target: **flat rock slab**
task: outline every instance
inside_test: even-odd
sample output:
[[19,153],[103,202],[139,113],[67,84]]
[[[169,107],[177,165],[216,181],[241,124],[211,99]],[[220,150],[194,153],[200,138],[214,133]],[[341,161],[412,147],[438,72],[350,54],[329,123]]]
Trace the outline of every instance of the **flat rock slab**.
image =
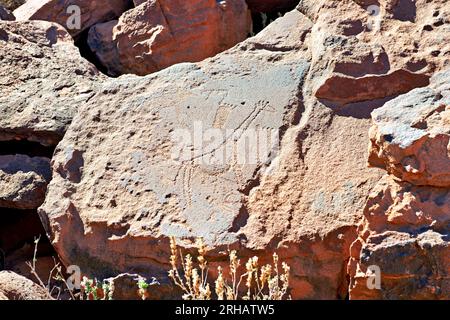
[[[212,260],[218,258],[220,249],[240,242],[240,229],[246,222],[245,197],[278,151],[278,139],[295,120],[300,108],[298,95],[309,66],[306,53],[299,48],[298,39],[304,38],[310,27],[309,21],[298,12],[293,12],[272,27],[284,32],[274,41],[266,41],[263,36],[252,39],[225,53],[199,64],[180,64],[146,77],[123,76],[105,83],[100,93],[84,106],[56,150],[53,160],[53,177],[46,200],[39,212],[47,227],[54,245],[65,264],[78,264],[85,273],[102,277],[114,275],[120,270],[132,270],[141,274],[166,278],[168,258],[168,236],[175,236],[186,240],[183,246],[193,245],[189,239],[202,236],[212,249]],[[291,26],[292,34],[283,30],[283,26]],[[258,150],[251,149],[257,145],[255,138],[261,140]],[[245,147],[247,139],[253,142]]]

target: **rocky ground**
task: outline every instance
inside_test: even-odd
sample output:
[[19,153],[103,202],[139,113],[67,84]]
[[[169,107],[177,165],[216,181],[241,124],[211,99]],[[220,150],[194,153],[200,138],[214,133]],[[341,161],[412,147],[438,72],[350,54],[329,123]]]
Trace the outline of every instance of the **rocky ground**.
[[[116,0],[112,1],[72,0],[29,0],[21,6],[2,1],[0,15],[0,299],[50,299],[25,264],[34,255],[34,238],[42,234],[37,254],[40,273],[44,279],[56,262],[66,267],[77,265],[84,276],[101,279],[111,278],[130,287],[128,273],[159,281],[149,299],[181,298],[168,277],[170,251],[169,238],[175,236],[181,248],[191,251],[200,236],[207,244],[206,257],[213,274],[219,265],[226,269],[228,249],[237,249],[243,262],[257,254],[262,264],[270,261],[274,252],[291,267],[290,295],[295,299],[450,299],[449,227],[450,203],[450,3],[446,0],[246,0]],[[117,284],[116,298],[136,298],[134,294],[121,292]],[[373,278],[380,282],[375,289],[367,285]]]

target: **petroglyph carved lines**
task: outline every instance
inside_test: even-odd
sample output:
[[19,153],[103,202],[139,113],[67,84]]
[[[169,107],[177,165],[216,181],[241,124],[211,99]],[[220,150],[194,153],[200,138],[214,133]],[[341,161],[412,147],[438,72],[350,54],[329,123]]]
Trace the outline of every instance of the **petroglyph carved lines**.
[[232,191],[228,193],[223,197],[223,200],[218,206],[222,211],[231,215],[237,214],[238,210],[235,205],[241,201],[239,194],[236,192]]
[[247,130],[250,126],[262,112],[266,111],[267,112],[274,113],[276,110],[271,106],[269,102],[264,100],[260,100],[255,104],[253,109],[251,113],[246,117],[236,129],[238,130],[240,129]]
[[223,128],[229,117],[232,110],[236,108],[238,106],[232,104],[224,103],[217,109],[215,117],[213,124],[213,128]]
[[206,100],[207,100],[211,99],[212,95],[215,99],[216,98],[218,97],[219,99],[218,103],[221,104],[223,101],[228,95],[228,90],[224,89],[203,89],[202,91],[201,89],[202,96],[206,96]]
[[183,195],[186,201],[188,207],[192,207],[192,174],[194,169],[190,166],[185,164],[183,164],[184,167],[182,175],[183,183]]
[[192,203],[192,177],[194,169],[191,165],[191,163],[182,163],[177,172],[174,179],[174,185],[180,185],[180,187],[183,199],[186,201],[186,207],[191,207]]
[[[212,154],[216,152],[230,141],[230,139],[234,139],[235,141],[239,141],[245,132],[252,124],[262,112],[268,112],[273,113],[277,110],[271,106],[269,102],[264,100],[259,100],[254,106],[252,110],[237,127],[237,128],[232,131],[235,131],[228,136],[216,147],[207,152],[202,153],[198,155],[193,156],[191,160],[196,160]],[[233,109],[237,107],[234,105]],[[227,106],[232,106],[231,104]]]

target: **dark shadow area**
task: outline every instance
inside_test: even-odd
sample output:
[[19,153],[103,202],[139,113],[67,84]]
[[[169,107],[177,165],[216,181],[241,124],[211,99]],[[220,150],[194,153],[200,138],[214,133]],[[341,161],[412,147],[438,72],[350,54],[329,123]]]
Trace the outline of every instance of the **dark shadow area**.
[[320,102],[326,106],[334,111],[336,115],[347,117],[351,117],[359,119],[370,119],[372,111],[381,107],[390,100],[394,99],[400,95],[391,96],[386,98],[374,100],[360,102],[348,104],[343,106],[334,103],[323,99],[319,99]]
[[287,12],[274,12],[264,13],[256,12],[252,12],[253,32],[254,36],[260,32],[265,29],[268,25],[278,18],[284,15]]
[[396,6],[394,7],[393,12],[394,18],[401,21],[409,21],[414,23],[416,19],[416,0],[399,0]]
[[295,9],[299,2],[299,0],[282,0],[267,2],[256,0],[247,0],[248,7],[251,11],[253,26],[253,35],[257,34],[264,29],[271,23],[280,17],[284,16],[287,13]]
[[253,12],[271,12],[282,11],[286,12],[292,10],[299,4],[300,0],[246,0],[249,9]]
[[43,157],[52,158],[54,152],[55,146],[45,146],[39,143],[26,140],[10,140],[8,141],[0,141],[0,155],[13,155],[20,154],[27,155],[30,157]]
[[34,240],[41,235],[41,239],[39,245],[44,251],[49,249],[47,245],[51,246],[36,210],[24,210],[5,208],[0,208],[0,249],[6,256],[10,253],[23,247],[24,245],[29,244],[33,245]]
[[109,74],[108,75],[107,69],[100,61],[96,55],[90,48],[88,44],[88,39],[89,29],[87,29],[82,32],[77,38],[75,42],[75,45],[79,48],[80,54],[80,55],[94,65],[95,65],[98,70],[109,77],[113,77]]
[[[112,78],[117,77],[113,75],[109,74],[107,69],[101,62],[96,55],[91,49],[88,44],[88,37],[90,28],[87,29],[78,34],[74,40],[75,46],[79,48],[80,55],[94,65],[95,65],[98,70],[105,75]],[[135,8],[134,2],[132,0],[128,0],[126,6],[125,12],[131,9]],[[119,19],[119,16],[115,16],[111,15],[107,20],[102,22],[107,22]]]

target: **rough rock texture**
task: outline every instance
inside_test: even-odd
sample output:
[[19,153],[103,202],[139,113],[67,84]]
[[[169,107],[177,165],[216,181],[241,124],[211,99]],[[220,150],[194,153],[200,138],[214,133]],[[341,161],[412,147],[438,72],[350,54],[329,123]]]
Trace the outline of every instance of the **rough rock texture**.
[[82,58],[68,33],[57,24],[41,21],[30,22],[0,22],[0,56],[2,62],[0,66],[0,141],[13,141],[23,139],[38,142],[43,145],[56,145],[62,137],[78,107],[94,95],[95,81],[102,78],[95,67]]
[[7,9],[0,4],[0,20],[11,21],[15,20],[15,18],[13,14]]
[[50,159],[42,157],[35,157],[31,158],[24,155],[6,156],[0,156],[0,207],[14,208],[19,209],[34,209],[39,207],[44,201],[46,188],[51,176]]
[[5,295],[2,293],[0,293],[0,300],[4,300],[2,301],[6,300],[9,300],[6,295]]
[[[449,26],[447,21],[450,9],[446,1],[423,1],[414,2],[414,21],[400,21],[398,15],[390,11],[389,5],[397,1],[385,1],[379,16],[371,17],[364,6],[359,7],[354,1],[343,1],[339,6],[339,10],[342,14],[338,20],[335,20],[334,1],[327,1],[316,15],[308,11],[304,0],[301,8],[316,21],[317,37],[313,43],[313,48],[319,60],[316,65],[318,70],[315,96],[333,106],[385,98],[405,93],[417,87],[423,87],[429,84],[429,76],[434,72],[444,69],[448,64],[447,56],[450,51],[450,44],[444,40],[450,32]],[[317,10],[317,3],[311,6]],[[324,45],[327,49],[323,50]]]
[[299,0],[246,0],[248,5],[249,9],[253,11],[266,13],[269,12],[279,12],[294,9],[299,2]]
[[[450,210],[450,190],[446,188],[424,187],[412,185],[406,182],[398,182],[390,176],[385,176],[371,193],[367,202],[364,213],[365,219],[359,230],[359,239],[354,242],[351,249],[352,255],[349,265],[349,272],[351,276],[350,299],[450,299],[450,244],[449,240]],[[379,267],[381,272],[381,290],[373,289],[368,289],[367,282],[371,277],[368,268],[375,265]]]
[[[201,236],[212,246],[211,260],[223,259],[222,249],[229,245],[239,245],[240,230],[246,223],[245,199],[251,187],[265,169],[275,142],[268,141],[266,150],[261,148],[259,160],[245,162],[228,153],[225,163],[220,162],[221,153],[246,140],[245,133],[258,129],[272,129],[277,134],[295,122],[301,107],[297,98],[309,66],[307,53],[298,39],[305,39],[312,24],[298,12],[292,12],[258,37],[247,41],[232,50],[199,64],[181,64],[147,77],[124,76],[106,83],[100,93],[84,106],[56,150],[53,160],[54,175],[45,203],[40,210],[42,219],[47,220],[52,242],[64,263],[81,265],[83,272],[101,277],[131,271],[147,276],[156,276],[167,284],[168,252],[168,236],[173,235],[187,239],[185,246],[189,246],[189,238]],[[192,154],[187,154],[190,145],[183,146],[187,158],[178,157],[180,130],[186,129],[186,139],[213,128],[221,135],[211,143],[208,136],[204,137],[203,146],[198,147],[199,139]],[[281,36],[279,32],[287,29],[291,31]],[[273,132],[262,131],[261,136]],[[109,155],[99,158],[99,154]]]
[[[51,178],[50,160],[54,147],[61,139],[79,105],[94,95],[94,88],[98,85],[102,78],[94,66],[82,59],[69,34],[57,24],[42,21],[24,22],[9,22],[0,21],[0,208],[0,248],[6,255],[6,262],[9,268],[13,267],[10,263],[15,251],[28,243],[33,243],[34,238],[41,234],[45,237],[45,232],[35,209],[41,205],[44,200],[47,185]],[[32,258],[32,252],[26,259]]]
[[[301,1],[300,8],[277,20],[255,37],[213,58],[197,64],[181,64],[147,77],[125,76],[106,82],[100,92],[82,107],[56,152],[53,161],[53,177],[45,203],[39,210],[53,244],[65,264],[78,264],[85,273],[102,278],[125,272],[156,276],[161,282],[161,295],[166,298],[170,293],[164,292],[168,262],[168,235],[178,236],[182,246],[190,248],[194,237],[203,236],[211,249],[208,254],[211,269],[222,263],[227,247],[238,248],[242,259],[258,254],[264,264],[275,250],[292,268],[292,298],[343,298],[348,294],[347,263],[351,256],[350,246],[358,236],[357,226],[362,218],[367,196],[382,176],[381,170],[367,168],[370,113],[398,95],[418,87],[427,87],[431,74],[448,66],[448,5],[445,0],[416,1],[413,12],[399,10],[392,1],[383,1],[383,13],[377,26],[361,1]],[[257,162],[243,164],[233,155],[224,164],[219,161],[224,150],[231,150],[255,128],[272,129],[280,133],[280,148],[269,148]],[[208,131],[202,149],[187,138],[199,139],[199,125],[204,129],[244,129],[234,137]],[[437,251],[446,249],[436,234],[422,232],[418,244],[434,243]],[[173,157],[178,150],[187,151],[188,157]],[[379,252],[387,252],[382,245]]]
[[414,90],[409,93],[387,103],[381,108],[374,111],[372,115],[374,123],[370,133],[371,145],[369,161],[371,165],[383,168],[403,181],[407,181],[416,185],[425,185],[450,188],[450,68],[448,72],[438,74],[433,78],[431,86]]
[[[43,0],[28,0],[27,2],[15,10],[14,14],[18,20],[22,21],[27,20],[41,20],[55,22],[66,28],[72,36],[76,36],[96,23],[107,21],[117,18],[125,11],[130,8],[131,0]],[[72,18],[75,12],[70,9],[73,4],[80,8],[80,29],[71,27],[73,22]]]
[[30,280],[24,277],[9,271],[0,271],[0,295],[4,296],[10,300],[52,300],[52,299],[45,290]]
[[[371,165],[384,168],[391,174],[385,176],[371,192],[364,210],[364,219],[359,228],[359,237],[352,245],[348,272],[351,278],[350,291],[350,299],[450,299],[450,197],[449,110],[450,69],[434,76],[429,87],[417,89],[388,102],[383,107],[371,112],[374,124],[371,130],[370,156],[369,161]],[[374,280],[372,272],[373,265],[380,269],[380,288],[370,289],[366,282]]]
[[129,73],[144,75],[160,70],[179,62],[196,62],[212,56],[233,46],[246,38],[250,30],[251,19],[244,0],[225,1],[203,0],[185,1],[181,0],[142,1],[137,7],[126,12],[117,20],[95,25],[89,32],[88,42],[91,49],[112,76]]

